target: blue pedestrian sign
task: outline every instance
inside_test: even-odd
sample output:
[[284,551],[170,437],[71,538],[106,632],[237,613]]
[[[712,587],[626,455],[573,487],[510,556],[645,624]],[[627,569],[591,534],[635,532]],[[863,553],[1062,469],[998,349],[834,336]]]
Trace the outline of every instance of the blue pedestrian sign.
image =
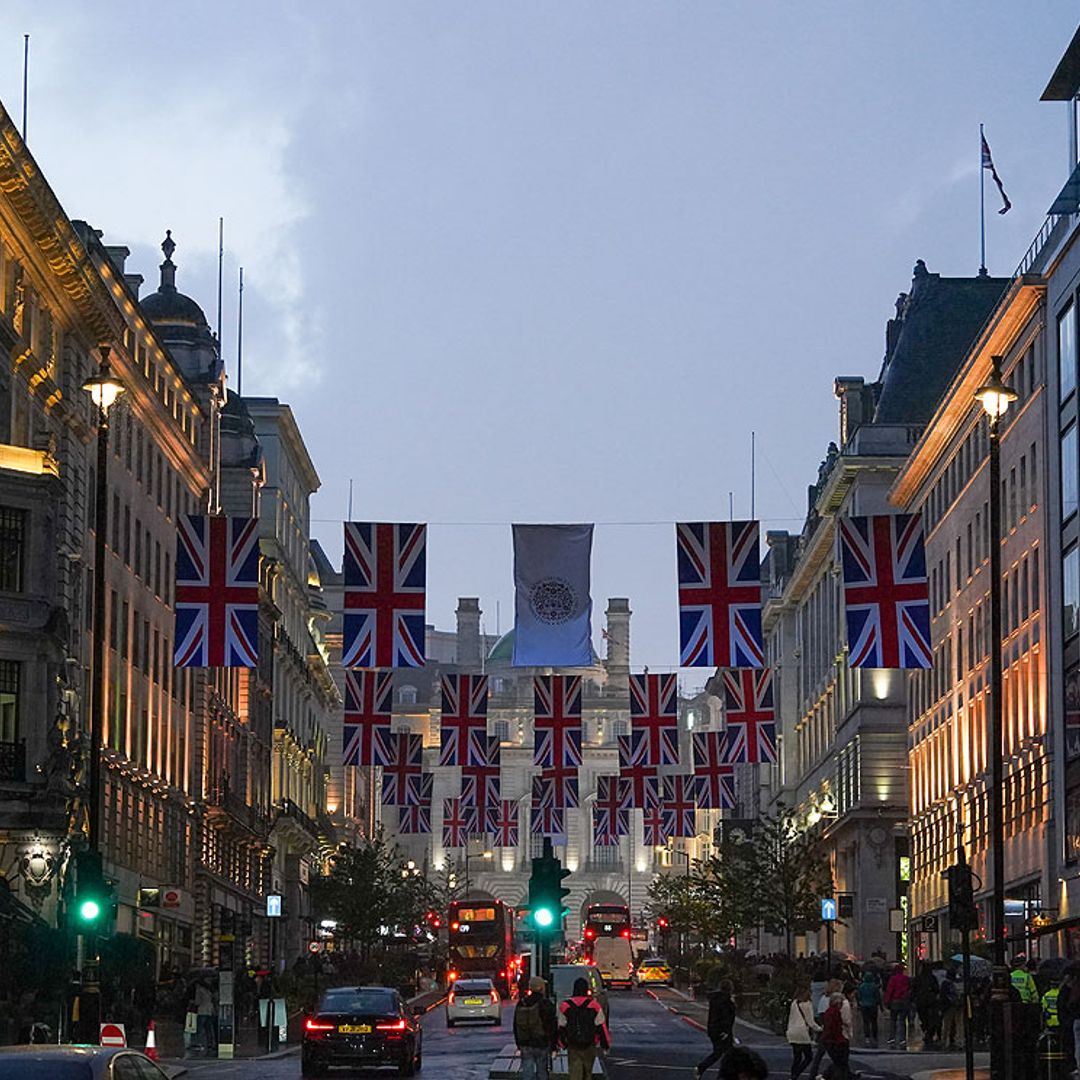
[[837,920],[837,901],[833,898],[822,898],[820,902],[821,904],[821,917],[822,921],[830,922]]

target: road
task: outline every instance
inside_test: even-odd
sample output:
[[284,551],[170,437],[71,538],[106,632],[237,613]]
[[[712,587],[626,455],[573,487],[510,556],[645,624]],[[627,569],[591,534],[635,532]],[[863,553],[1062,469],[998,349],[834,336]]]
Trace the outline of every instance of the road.
[[[704,1033],[691,1022],[703,1008],[663,989],[654,997],[642,991],[611,992],[611,1023],[613,1047],[608,1059],[609,1080],[691,1080],[693,1066],[708,1053],[710,1044]],[[512,1005],[503,1004],[503,1027],[473,1026],[446,1029],[444,1009],[438,1007],[424,1018],[423,1075],[432,1080],[487,1080],[489,1067],[501,1048],[512,1041]],[[186,1077],[196,1080],[299,1080],[299,1054],[294,1053],[279,1059],[225,1062],[188,1061]],[[790,1074],[791,1051],[784,1040],[738,1023],[735,1036],[764,1057],[770,1068],[770,1080],[785,1080]],[[914,1062],[890,1072],[891,1059],[860,1059],[864,1080],[883,1080],[914,1071]],[[373,1071],[333,1075],[375,1078],[395,1074],[391,1071]],[[927,1060],[918,1067],[932,1067]]]

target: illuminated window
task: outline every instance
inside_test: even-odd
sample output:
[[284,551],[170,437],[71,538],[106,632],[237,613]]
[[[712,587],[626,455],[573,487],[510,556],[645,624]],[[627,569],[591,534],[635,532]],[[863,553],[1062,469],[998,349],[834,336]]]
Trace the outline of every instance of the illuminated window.
[[1076,388],[1077,380],[1077,342],[1074,310],[1071,303],[1058,320],[1058,348],[1060,391],[1060,398],[1063,402]]
[[25,511],[6,507],[0,507],[0,590],[11,592],[21,592],[23,588],[23,569],[25,534]]
[[1080,613],[1080,550],[1075,545],[1063,558],[1063,629],[1066,638],[1076,634],[1080,627],[1078,620]]
[[9,660],[0,660],[0,743],[14,743],[18,741],[20,733],[19,716],[19,698],[21,667],[20,662]]

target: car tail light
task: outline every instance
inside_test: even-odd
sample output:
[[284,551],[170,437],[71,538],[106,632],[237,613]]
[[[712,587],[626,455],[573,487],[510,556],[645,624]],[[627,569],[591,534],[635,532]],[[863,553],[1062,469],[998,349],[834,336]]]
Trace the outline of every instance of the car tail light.
[[498,1003],[500,999],[497,991],[493,989],[490,992],[490,996],[492,1003]]
[[403,1018],[393,1022],[380,1024],[376,1024],[376,1030],[381,1031],[404,1031],[406,1028],[406,1020]]
[[453,1005],[455,1001],[455,991],[451,990],[448,995],[448,1004]]
[[309,1032],[322,1032],[333,1031],[336,1026],[334,1023],[326,1023],[313,1018],[308,1018],[305,1023],[305,1030]]

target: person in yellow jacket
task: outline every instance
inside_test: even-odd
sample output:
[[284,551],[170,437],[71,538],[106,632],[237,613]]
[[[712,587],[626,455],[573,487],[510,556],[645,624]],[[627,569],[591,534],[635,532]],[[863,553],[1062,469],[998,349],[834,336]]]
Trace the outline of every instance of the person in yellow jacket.
[[1026,954],[1020,953],[1015,957],[1015,965],[1010,975],[1011,986],[1018,994],[1021,1002],[1026,1005],[1038,1004],[1040,999],[1035,980],[1026,963]]
[[1058,1001],[1060,994],[1060,986],[1051,986],[1042,997],[1042,1019],[1044,1028],[1056,1032],[1060,1025],[1058,1009]]

